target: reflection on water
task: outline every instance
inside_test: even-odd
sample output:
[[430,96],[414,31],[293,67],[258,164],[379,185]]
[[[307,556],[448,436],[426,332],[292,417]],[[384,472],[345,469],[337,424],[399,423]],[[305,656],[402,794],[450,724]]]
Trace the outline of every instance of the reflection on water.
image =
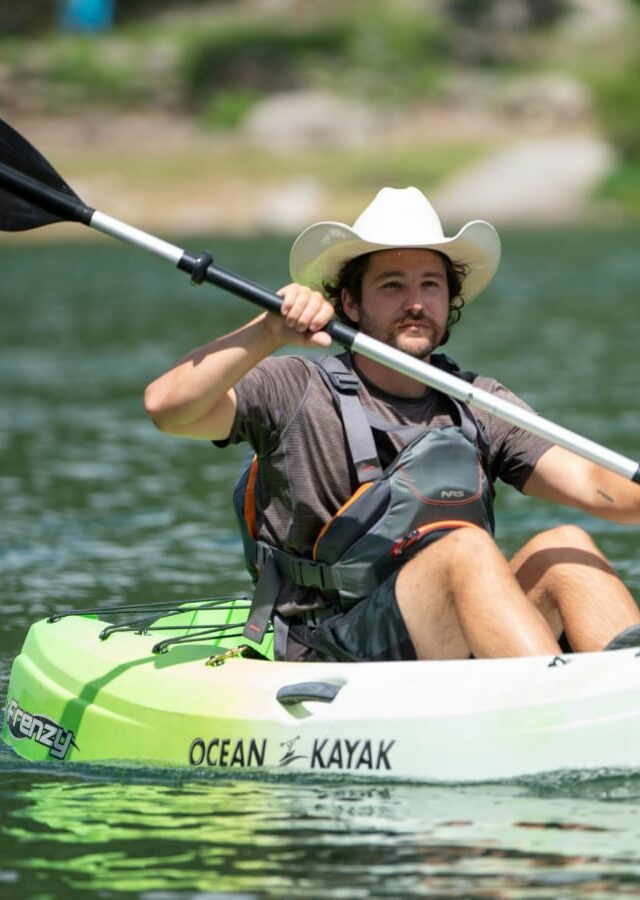
[[[254,896],[396,897],[411,894],[506,897],[533,896],[581,896],[582,889],[598,896],[636,894],[640,889],[640,823],[635,802],[640,792],[640,779],[602,777],[585,782],[565,779],[532,785],[446,786],[290,782],[211,777],[183,779],[171,771],[110,770],[103,768],[63,775],[61,770],[48,777],[42,771],[21,773],[5,807],[0,878],[13,881],[23,895],[47,884],[53,890],[134,892],[146,897],[172,897],[183,891],[218,897],[224,892]],[[17,844],[22,848],[17,861],[8,848]],[[5,799],[8,775],[3,776]]]
[[[172,897],[386,896],[603,897],[640,894],[639,778],[568,779],[516,785],[449,787],[251,780],[169,771],[29,765],[0,748],[0,895],[27,897],[130,894],[156,900]],[[0,600],[0,694],[3,700],[9,669],[30,622],[53,609],[208,596],[247,588],[229,494],[243,451],[216,452],[212,447],[159,435],[146,420],[140,403],[144,385],[184,352],[251,316],[244,303],[207,288],[195,288],[160,262],[112,242],[98,241],[75,246],[15,245],[0,247],[2,322],[0,333]],[[467,309],[446,350],[467,367],[497,376],[551,418],[633,457],[638,458],[638,233],[576,232],[504,235],[504,265],[492,289]],[[638,528],[627,529],[529,500],[508,489],[498,493],[499,538],[508,554],[536,531],[569,519],[587,526],[639,597]],[[231,242],[213,242],[219,263],[275,288],[286,281],[287,241]]]

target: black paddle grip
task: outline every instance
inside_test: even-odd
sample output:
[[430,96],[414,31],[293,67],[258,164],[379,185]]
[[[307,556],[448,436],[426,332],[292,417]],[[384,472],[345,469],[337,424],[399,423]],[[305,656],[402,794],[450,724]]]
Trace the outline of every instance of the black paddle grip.
[[[190,274],[193,282],[198,283],[206,281],[255,304],[268,311],[275,312],[280,312],[282,304],[282,298],[275,293],[255,283],[211,263],[204,268],[205,263],[210,254],[204,253],[197,257],[185,251],[177,266],[179,269]],[[332,319],[324,330],[337,342],[347,349],[351,347],[358,332],[353,327]]]

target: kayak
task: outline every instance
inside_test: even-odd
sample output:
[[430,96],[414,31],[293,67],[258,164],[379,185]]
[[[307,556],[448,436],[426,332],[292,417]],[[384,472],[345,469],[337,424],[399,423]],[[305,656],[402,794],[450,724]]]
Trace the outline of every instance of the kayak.
[[114,624],[115,611],[99,611],[50,617],[32,625],[12,668],[3,721],[3,740],[28,760],[79,763],[118,761],[214,770],[320,777],[342,775],[431,782],[493,781],[567,770],[627,770],[640,768],[640,657],[638,649],[506,659],[344,663],[273,661],[270,633],[259,646],[241,637],[249,606],[248,597],[193,601],[176,607],[163,603],[125,609],[125,624]]

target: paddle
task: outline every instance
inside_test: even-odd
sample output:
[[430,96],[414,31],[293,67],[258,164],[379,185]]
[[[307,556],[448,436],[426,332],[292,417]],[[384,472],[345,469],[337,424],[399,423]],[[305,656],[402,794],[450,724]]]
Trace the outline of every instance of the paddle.
[[[169,261],[189,275],[194,283],[208,282],[270,311],[279,312],[282,302],[278,295],[214,264],[212,256],[206,252],[197,256],[161,239],[87,206],[34,147],[0,118],[0,230],[9,231],[27,230],[62,221],[77,222],[137,246]],[[632,460],[472,385],[450,374],[409,356],[334,319],[326,328],[332,339],[345,347],[525,430],[566,448],[640,484],[640,465]]]

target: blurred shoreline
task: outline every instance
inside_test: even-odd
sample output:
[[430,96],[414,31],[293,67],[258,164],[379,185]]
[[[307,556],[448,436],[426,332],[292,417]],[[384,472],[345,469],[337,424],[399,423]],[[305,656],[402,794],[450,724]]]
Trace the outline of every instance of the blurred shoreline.
[[[106,28],[91,34],[49,24],[29,6],[31,31],[0,36],[0,103],[5,117],[43,153],[88,204],[144,228],[169,233],[292,234],[311,222],[325,219],[351,222],[382,186],[417,185],[431,199],[449,230],[469,219],[487,218],[499,225],[546,227],[572,223],[615,224],[640,220],[640,129],[637,125],[640,6],[627,0],[485,0],[481,3],[441,0],[436,4],[385,0],[375,4],[357,0],[312,4],[306,0],[202,0],[155,4],[133,1]],[[47,238],[67,236],[61,227],[45,231]]]
[[[291,234],[313,221],[328,219],[350,222],[383,184],[403,187],[412,182],[426,192],[449,227],[456,228],[469,218],[486,218],[498,225],[539,226],[616,220],[616,210],[592,200],[598,184],[615,163],[615,152],[588,121],[561,127],[539,127],[534,123],[519,129],[502,117],[429,107],[381,120],[360,140],[343,141],[301,133],[294,141],[292,124],[283,129],[283,143],[245,132],[220,135],[203,130],[193,118],[161,112],[122,113],[99,110],[65,117],[18,115],[9,122],[40,151],[87,204],[145,229],[175,234],[216,233],[248,235],[262,232]],[[46,229],[46,239],[80,237],[74,225]]]

